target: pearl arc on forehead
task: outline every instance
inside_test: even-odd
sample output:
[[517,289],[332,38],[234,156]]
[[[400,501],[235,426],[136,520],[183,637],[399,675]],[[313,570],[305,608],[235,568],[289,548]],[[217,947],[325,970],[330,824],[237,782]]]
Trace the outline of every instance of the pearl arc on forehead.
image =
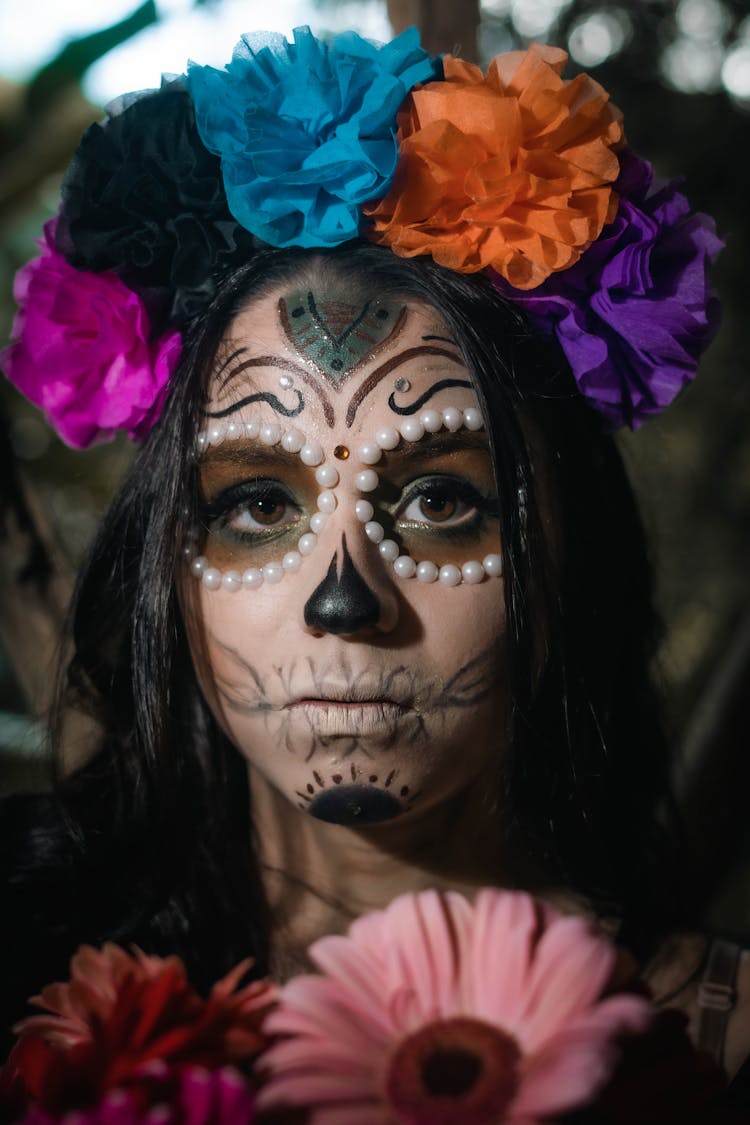
[[[334,487],[340,482],[339,470],[325,462],[325,454],[321,443],[307,439],[296,426],[284,431],[278,423],[251,419],[245,422],[212,422],[196,439],[198,453],[205,452],[208,446],[243,437],[258,439],[267,446],[281,445],[287,452],[297,453],[304,464],[315,468],[315,479],[322,489],[317,498],[317,510],[310,519],[310,530],[301,535],[295,550],[287,551],[281,561],[272,561],[259,568],[250,567],[241,574],[236,570],[223,571],[211,566],[205,556],[195,556],[193,545],[188,542],[182,550],[192,573],[207,589],[234,592],[242,588],[255,589],[280,582],[285,573],[299,570],[304,557],[312,553],[329,518],[339,505]],[[482,561],[470,559],[459,567],[453,564],[438,565],[429,560],[418,561],[402,553],[398,543],[385,537],[383,525],[375,519],[375,506],[368,500],[361,497],[355,501],[354,510],[368,540],[377,546],[380,557],[392,565],[395,574],[402,579],[416,578],[419,583],[450,586],[479,584],[486,576],[499,577],[504,573],[501,553],[487,554]],[[358,491],[368,493],[375,491],[380,483],[378,473],[371,467],[380,461],[383,453],[395,450],[402,441],[417,442],[443,428],[455,433],[462,426],[471,431],[481,430],[484,424],[481,412],[475,408],[449,407],[441,411],[429,408],[414,418],[405,419],[398,430],[393,427],[381,427],[373,440],[362,444],[357,451],[357,461],[367,467],[356,474],[354,480]],[[336,459],[345,460],[350,456],[349,447],[338,445],[333,452]],[[187,538],[197,538],[193,528]]]

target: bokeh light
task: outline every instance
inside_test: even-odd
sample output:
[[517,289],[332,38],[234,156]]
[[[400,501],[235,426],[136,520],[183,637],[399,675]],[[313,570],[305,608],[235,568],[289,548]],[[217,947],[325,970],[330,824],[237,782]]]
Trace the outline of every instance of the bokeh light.
[[750,109],[750,42],[742,42],[728,52],[724,61],[721,72],[722,83],[727,92],[738,105],[746,109]]
[[724,59],[724,49],[719,42],[700,42],[684,36],[680,36],[665,48],[662,57],[662,74],[669,85],[682,92],[689,93],[710,93],[720,88],[722,66]]
[[676,23],[681,33],[690,39],[707,42],[717,42],[725,35],[731,24],[731,16],[721,0],[680,0],[676,13]]
[[632,32],[631,22],[625,10],[616,8],[594,12],[583,17],[574,23],[568,36],[568,44],[571,55],[582,66],[595,67],[621,51],[628,41]]
[[561,13],[568,7],[570,0],[514,0],[511,9],[511,15],[513,23],[518,33],[525,38],[532,39],[543,36],[547,33]]

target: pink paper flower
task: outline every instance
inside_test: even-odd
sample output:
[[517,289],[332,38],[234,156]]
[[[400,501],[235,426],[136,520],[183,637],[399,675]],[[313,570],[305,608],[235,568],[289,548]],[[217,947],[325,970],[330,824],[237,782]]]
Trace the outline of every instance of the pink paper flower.
[[258,1099],[263,1108],[302,1107],[312,1125],[500,1125],[533,1125],[588,1104],[607,1083],[620,1057],[619,1039],[647,1028],[653,1015],[650,1002],[632,993],[606,995],[615,977],[627,980],[633,975],[628,959],[580,917],[563,917],[524,894],[484,890],[472,905],[458,894],[429,892],[397,898],[386,910],[355,921],[346,937],[325,937],[310,947],[311,959],[327,975],[295,977],[282,989],[278,1008],[267,1019],[263,1029],[280,1037],[259,1061],[269,1078]]
[[0,362],[6,375],[26,397],[45,411],[49,420],[65,442],[78,449],[112,438],[117,429],[123,429],[133,438],[143,438],[158,419],[164,400],[167,382],[176,365],[180,350],[180,334],[171,330],[156,341],[150,341],[148,316],[142,300],[112,273],[96,273],[74,269],[54,247],[55,219],[45,225],[42,253],[17,273],[14,292],[19,309],[13,328],[14,343],[0,355]]

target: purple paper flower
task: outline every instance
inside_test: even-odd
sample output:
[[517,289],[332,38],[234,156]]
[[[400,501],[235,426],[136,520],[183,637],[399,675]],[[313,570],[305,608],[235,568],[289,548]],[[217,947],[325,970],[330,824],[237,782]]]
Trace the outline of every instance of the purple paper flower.
[[536,289],[521,293],[495,274],[492,280],[499,292],[523,308],[533,328],[557,337],[581,391],[613,428],[625,424],[635,429],[649,416],[661,412],[696,374],[699,357],[715,335],[719,322],[719,303],[709,287],[708,268],[722,246],[709,215],[692,213],[678,181],[654,186],[651,166],[627,150],[621,157],[621,171],[616,187],[621,197],[617,215],[574,267],[552,275]]
[[164,400],[167,382],[180,355],[180,334],[172,330],[153,342],[149,339],[149,320],[141,299],[113,274],[75,270],[55,248],[55,219],[45,225],[42,254],[22,268],[16,276],[14,294],[19,307],[13,329],[14,342],[0,356],[3,371],[21,392],[44,411],[64,442],[79,449],[112,438],[117,429],[124,429],[134,440],[144,437],[158,419]]

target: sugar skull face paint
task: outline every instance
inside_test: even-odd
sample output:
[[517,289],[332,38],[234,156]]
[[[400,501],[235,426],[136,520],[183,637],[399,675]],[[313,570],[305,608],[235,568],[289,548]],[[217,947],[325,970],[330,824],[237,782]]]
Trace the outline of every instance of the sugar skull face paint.
[[[407,815],[456,795],[486,771],[494,773],[507,711],[502,583],[496,580],[501,558],[495,481],[476,396],[457,349],[436,313],[418,302],[349,302],[347,293],[312,290],[272,293],[252,303],[233,323],[211,385],[200,452],[202,512],[190,563],[202,579],[187,586],[186,609],[196,665],[207,699],[230,738],[264,776],[303,811],[338,824],[370,824]],[[288,327],[301,307],[299,331]],[[219,580],[205,582],[209,569]]]

